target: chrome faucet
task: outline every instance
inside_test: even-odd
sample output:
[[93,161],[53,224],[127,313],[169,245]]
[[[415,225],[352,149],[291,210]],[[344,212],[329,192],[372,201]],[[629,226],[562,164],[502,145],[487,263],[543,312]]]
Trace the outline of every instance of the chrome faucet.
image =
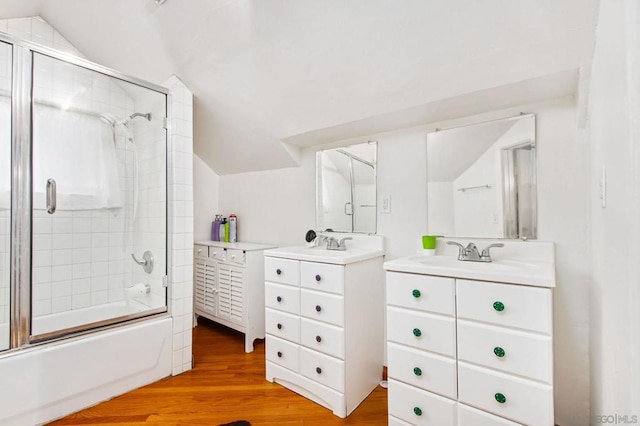
[[346,245],[345,241],[347,240],[351,240],[354,238],[350,237],[346,237],[339,240],[335,238],[331,237],[329,237],[327,241],[327,249],[330,250],[345,251],[346,249]]
[[488,245],[480,254],[475,244],[471,242],[465,248],[463,245],[453,241],[447,241],[447,245],[454,245],[458,247],[459,251],[458,256],[458,260],[461,261],[488,262],[492,262],[490,255],[490,249],[496,247],[504,247],[504,244],[500,243],[496,243]]
[[318,246],[322,243],[328,243],[329,238],[333,238],[332,237],[328,237],[324,235],[317,235],[313,240],[313,247]]

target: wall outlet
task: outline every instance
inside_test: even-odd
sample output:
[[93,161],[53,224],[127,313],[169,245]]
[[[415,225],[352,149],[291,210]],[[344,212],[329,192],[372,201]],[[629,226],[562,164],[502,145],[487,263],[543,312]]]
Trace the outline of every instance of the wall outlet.
[[381,213],[386,214],[390,213],[391,199],[390,195],[386,195],[381,197],[380,212]]

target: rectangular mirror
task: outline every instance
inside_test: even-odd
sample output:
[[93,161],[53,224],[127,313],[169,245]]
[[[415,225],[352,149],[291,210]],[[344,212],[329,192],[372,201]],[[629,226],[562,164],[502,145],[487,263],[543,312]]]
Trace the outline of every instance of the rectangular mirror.
[[434,235],[487,238],[533,239],[537,238],[535,117],[532,113],[515,117],[430,132],[427,136],[427,169],[428,233]]
[[316,156],[317,187],[316,192],[316,229],[323,231],[346,232],[376,234],[376,168],[377,142],[370,141],[365,143],[338,148],[319,151]]

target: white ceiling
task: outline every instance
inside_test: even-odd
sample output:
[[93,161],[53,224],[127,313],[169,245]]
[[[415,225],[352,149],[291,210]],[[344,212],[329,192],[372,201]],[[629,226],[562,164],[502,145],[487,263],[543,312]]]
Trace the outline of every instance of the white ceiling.
[[0,0],[0,18],[40,15],[91,60],[158,84],[175,74],[194,92],[194,152],[220,174],[296,166],[298,149],[368,134],[491,110],[576,92],[581,69],[590,66],[597,20],[597,0],[320,0],[168,0],[160,7],[150,0]]

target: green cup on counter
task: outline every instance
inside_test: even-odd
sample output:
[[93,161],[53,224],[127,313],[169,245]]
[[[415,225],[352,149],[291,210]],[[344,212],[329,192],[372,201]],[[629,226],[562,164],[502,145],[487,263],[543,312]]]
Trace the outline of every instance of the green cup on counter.
[[440,235],[423,235],[422,238],[422,244],[424,252],[424,254],[429,255],[434,255],[436,246],[437,238],[442,236]]

